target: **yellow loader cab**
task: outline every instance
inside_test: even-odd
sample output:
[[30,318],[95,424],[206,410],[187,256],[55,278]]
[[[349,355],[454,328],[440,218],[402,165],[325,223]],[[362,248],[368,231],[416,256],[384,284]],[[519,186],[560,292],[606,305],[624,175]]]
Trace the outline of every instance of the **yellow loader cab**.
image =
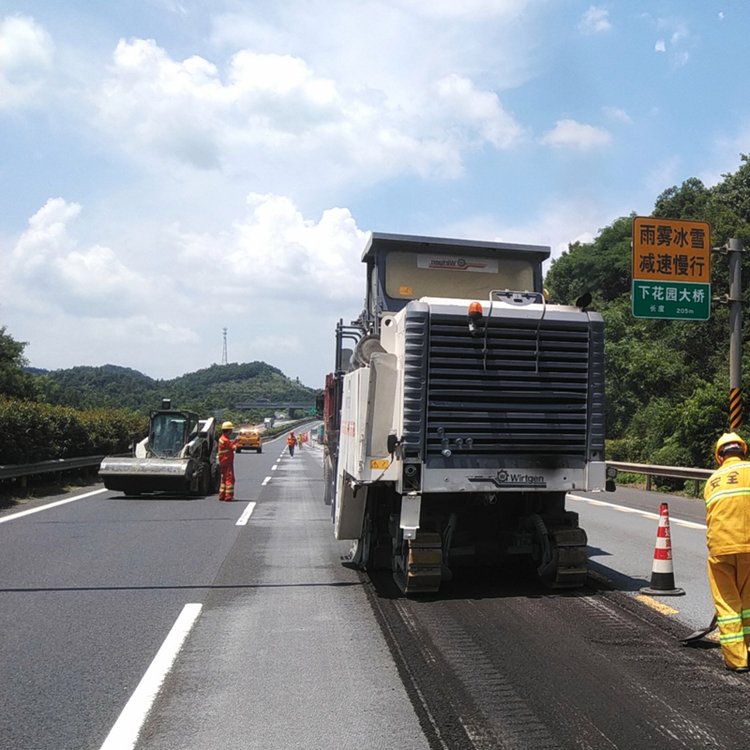
[[243,450],[254,450],[258,453],[262,453],[262,437],[261,433],[258,429],[249,427],[242,427],[233,434],[232,439],[238,440],[236,451],[238,454]]

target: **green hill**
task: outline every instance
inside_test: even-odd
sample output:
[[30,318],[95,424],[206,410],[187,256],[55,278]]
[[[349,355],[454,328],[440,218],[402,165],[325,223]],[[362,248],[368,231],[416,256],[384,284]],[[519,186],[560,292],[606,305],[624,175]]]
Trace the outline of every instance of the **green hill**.
[[170,398],[174,406],[193,410],[202,415],[220,412],[228,418],[244,421],[251,421],[270,415],[273,411],[238,412],[234,406],[241,401],[267,400],[272,403],[293,401],[314,403],[316,391],[289,378],[276,368],[265,363],[257,362],[216,365],[169,380],[156,380],[133,369],[110,365],[95,367],[84,366],[52,371],[31,370],[43,394],[43,399],[50,403],[69,406],[80,409],[107,408],[129,409],[144,413],[159,406],[162,398]]

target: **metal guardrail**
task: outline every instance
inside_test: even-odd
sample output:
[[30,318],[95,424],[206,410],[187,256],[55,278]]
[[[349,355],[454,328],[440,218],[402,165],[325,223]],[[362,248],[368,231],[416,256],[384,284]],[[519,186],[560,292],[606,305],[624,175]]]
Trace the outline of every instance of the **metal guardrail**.
[[[0,479],[19,478],[34,475],[58,472],[98,466],[105,456],[101,455],[66,459],[57,459],[34,463],[15,465],[0,465]],[[691,480],[695,481],[696,495],[698,494],[698,483],[707,480],[713,472],[708,469],[643,464],[613,461],[607,461],[607,465],[620,471],[644,475],[646,479],[646,490],[651,491],[651,481],[653,476]]]
[[646,490],[651,491],[652,477],[664,477],[690,480],[694,480],[694,495],[699,496],[699,483],[708,479],[713,472],[709,469],[655,465],[610,461],[606,461],[608,466],[624,472],[640,474],[646,476]]
[[27,464],[9,465],[0,465],[0,479],[9,479],[26,477],[34,475],[54,473],[65,471],[99,466],[104,456],[77,457],[68,459],[57,459]]

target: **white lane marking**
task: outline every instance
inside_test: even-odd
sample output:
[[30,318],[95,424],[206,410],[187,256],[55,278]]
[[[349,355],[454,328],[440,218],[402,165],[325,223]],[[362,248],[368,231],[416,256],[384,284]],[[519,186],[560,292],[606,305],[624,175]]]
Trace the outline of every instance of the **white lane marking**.
[[268,476],[263,480],[262,485],[262,486],[266,486],[271,480],[271,478],[272,477]]
[[57,501],[41,506],[35,508],[22,511],[0,518],[0,523],[3,523],[14,520],[21,517],[53,508],[58,506],[106,492],[106,488],[103,488],[70,498]]
[[276,471],[278,468],[279,464],[277,463],[273,465],[272,464],[271,471]]
[[242,526],[246,525],[256,506],[256,502],[250,502],[241,515],[237,521],[235,525]]
[[184,607],[162,645],[102,745],[100,750],[132,750],[135,746],[140,732],[161,686],[201,611],[202,605],[198,603],[188,603]]
[[[659,520],[659,514],[610,503],[568,493],[568,497],[574,500],[582,501],[593,505],[609,507],[618,511],[628,513],[638,514],[645,518],[652,520]],[[687,528],[702,529],[707,529],[706,525],[681,519],[676,519],[670,515],[670,522]]]

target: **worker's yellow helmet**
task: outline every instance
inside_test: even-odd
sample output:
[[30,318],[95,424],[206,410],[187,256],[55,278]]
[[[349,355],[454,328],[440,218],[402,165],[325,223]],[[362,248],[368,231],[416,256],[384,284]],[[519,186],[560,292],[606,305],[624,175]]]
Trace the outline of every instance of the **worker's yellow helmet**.
[[724,455],[730,447],[740,450],[744,458],[747,454],[747,445],[744,439],[734,432],[730,432],[722,435],[717,441],[715,449],[715,456],[717,464],[721,465],[724,460]]
[[222,424],[221,429],[222,431],[226,430],[230,430],[234,429],[234,424],[230,421],[226,421]]

